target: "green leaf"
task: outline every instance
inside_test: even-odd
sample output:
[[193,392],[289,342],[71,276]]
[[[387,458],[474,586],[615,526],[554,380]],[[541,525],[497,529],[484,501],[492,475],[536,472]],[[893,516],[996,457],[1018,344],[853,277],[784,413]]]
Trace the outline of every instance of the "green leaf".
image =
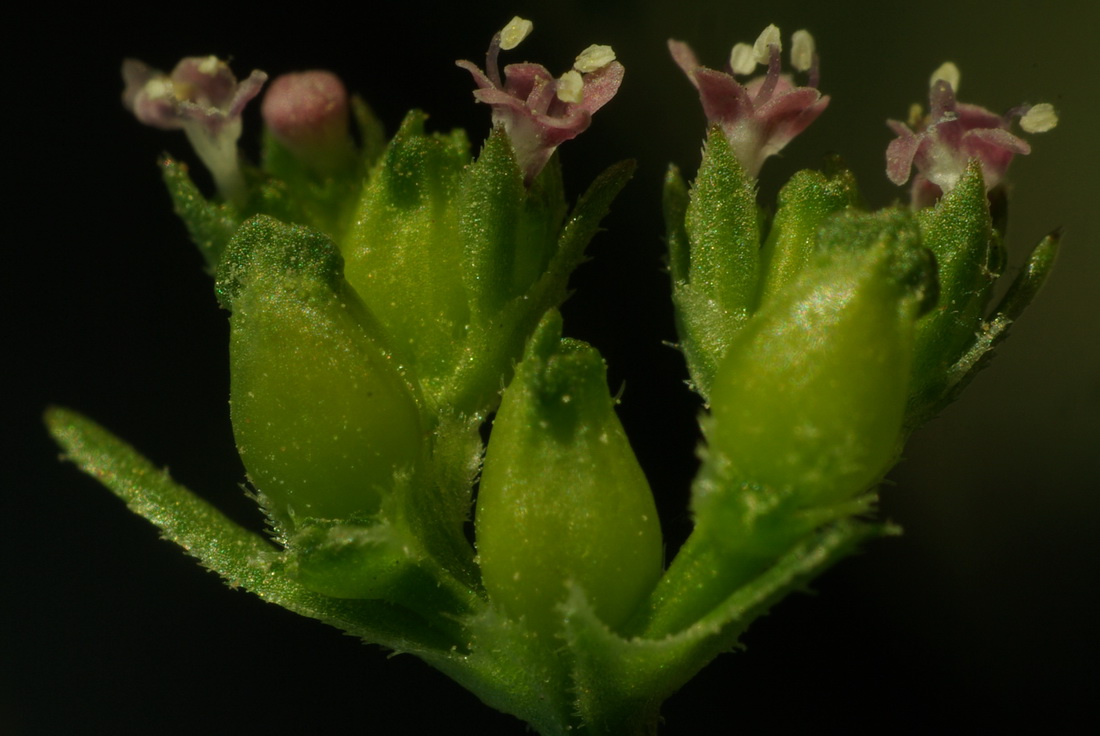
[[674,284],[686,283],[689,277],[690,255],[690,245],[685,226],[685,220],[689,199],[688,189],[678,168],[671,164],[665,176],[663,191],[663,212],[667,235],[669,254],[669,271]]
[[1024,266],[989,318],[983,322],[971,347],[944,374],[943,384],[948,387],[935,402],[931,402],[924,406],[920,412],[907,417],[907,426],[914,429],[931,419],[944,408],[957,399],[961,392],[992,359],[997,345],[1007,337],[1011,327],[1038,293],[1052,271],[1059,250],[1061,235],[1060,231],[1055,231],[1047,236],[1036,245]]
[[660,705],[715,657],[736,647],[741,635],[751,623],[792,592],[805,590],[810,581],[836,562],[853,553],[860,543],[870,538],[897,532],[892,528],[848,521],[834,524],[794,544],[771,565],[729,595],[692,626],[670,635],[628,638],[617,635],[600,622],[580,590],[576,587],[566,605],[566,639],[575,663],[573,677],[578,711],[588,730],[584,733],[616,735],[629,734],[656,735]]
[[938,203],[917,213],[923,243],[935,255],[940,287],[938,304],[918,323],[914,353],[913,382],[908,410],[907,426],[915,428],[920,417],[929,417],[951,389],[948,374],[951,368],[973,345],[979,332],[993,285],[1000,274],[997,265],[1003,259],[999,237],[994,235],[980,163],[973,160],[955,188],[942,197]]
[[[634,162],[626,161],[609,167],[591,185],[572,210],[558,236],[554,253],[540,277],[523,293],[504,303],[492,321],[478,323],[465,337],[462,354],[479,356],[477,361],[459,360],[454,363],[452,373],[438,393],[449,398],[446,408],[459,414],[483,414],[493,409],[499,401],[500,388],[509,382],[514,363],[522,353],[525,343],[547,311],[561,304],[568,294],[568,280],[573,271],[584,259],[585,249],[600,227],[600,222],[610,209],[611,203],[633,174]],[[556,197],[551,192],[540,196],[551,207]],[[554,159],[532,186],[537,188],[553,164]],[[536,193],[531,191],[527,201],[529,206]],[[556,186],[551,180],[548,184],[551,189]],[[544,214],[539,217],[557,217]]]
[[361,175],[365,177],[383,153],[386,147],[387,141],[384,127],[367,102],[359,94],[351,95],[351,110],[359,136],[359,146],[361,153],[362,168]]
[[278,606],[324,622],[372,643],[430,658],[451,652],[455,643],[409,610],[378,601],[356,601],[332,599],[312,592],[287,576],[281,554],[261,537],[242,528],[194,493],[172,481],[167,472],[157,468],[122,441],[86,418],[63,408],[51,408],[45,415],[46,424],[67,458],[114,493],[134,512],[156,525],[167,539],[198,559],[203,566],[219,575],[232,587],[241,587]]
[[162,176],[172,201],[175,214],[183,220],[192,241],[200,250],[211,272],[216,269],[227,244],[243,219],[235,207],[227,203],[217,204],[205,199],[188,174],[186,165],[165,155],[161,160]]
[[300,522],[296,531],[288,540],[288,574],[311,590],[335,598],[372,599],[396,603],[418,613],[441,630],[450,631],[455,641],[463,639],[457,618],[480,607],[480,601],[471,589],[455,581],[423,550],[420,541],[410,532],[400,514],[391,512],[371,521],[310,519]]

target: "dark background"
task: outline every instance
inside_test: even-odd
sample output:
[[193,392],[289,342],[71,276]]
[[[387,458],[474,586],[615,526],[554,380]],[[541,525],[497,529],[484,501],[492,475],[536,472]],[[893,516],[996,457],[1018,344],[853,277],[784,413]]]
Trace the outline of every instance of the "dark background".
[[[960,64],[962,98],[1003,110],[1023,101],[1051,101],[1063,115],[1056,131],[1031,138],[1035,153],[1014,163],[1009,248],[1017,265],[1028,247],[1055,226],[1065,226],[1065,250],[1050,283],[988,370],[956,405],[914,437],[883,495],[882,514],[906,527],[906,536],[874,543],[753,626],[740,653],[722,657],[666,705],[667,733],[885,732],[1067,730],[1075,717],[1094,721],[1100,650],[1093,597],[1098,575],[1100,412],[1100,242],[1095,233],[1099,194],[1097,6],[1091,2],[760,3],[564,2],[411,5],[402,20],[345,17],[321,1],[273,15],[251,6],[168,4],[114,12],[43,15],[25,9],[5,22],[5,171],[3,292],[6,332],[3,488],[0,504],[0,733],[326,733],[346,730],[401,735],[452,731],[515,735],[524,731],[412,657],[395,657],[222,585],[72,466],[62,465],[39,420],[47,403],[67,404],[95,418],[246,524],[259,520],[236,486],[244,475],[234,451],[227,413],[226,319],[162,189],[154,162],[162,150],[190,157],[183,136],[142,128],[120,107],[118,65],[125,55],[168,69],[184,54],[230,55],[237,73],[330,67],[370,101],[392,132],[408,107],[424,107],[436,129],[465,126],[478,141],[488,129],[488,111],[470,102],[471,81],[453,59],[482,60],[488,37],[516,12],[535,20],[535,32],[514,55],[564,70],[588,43],[611,43],[628,69],[623,90],[584,136],[562,148],[569,190],[575,197],[604,165],[634,155],[641,165],[574,280],[578,292],[565,307],[566,333],[592,341],[608,358],[612,388],[625,385],[621,415],[659,498],[670,543],[683,540],[697,408],[684,386],[680,357],[660,343],[673,338],[666,277],[661,270],[660,180],[668,161],[695,170],[704,122],[694,92],[664,51],[666,37],[689,39],[705,63],[719,66],[734,41],[751,41],[768,22],[814,32],[823,58],[822,89],[834,97],[827,113],[762,174],[766,198],[793,172],[837,151],[854,167],[870,203],[883,206],[900,195],[884,177],[885,117],[905,118],[909,103],[922,100],[928,74],[946,58]],[[254,151],[257,125],[244,136]]]

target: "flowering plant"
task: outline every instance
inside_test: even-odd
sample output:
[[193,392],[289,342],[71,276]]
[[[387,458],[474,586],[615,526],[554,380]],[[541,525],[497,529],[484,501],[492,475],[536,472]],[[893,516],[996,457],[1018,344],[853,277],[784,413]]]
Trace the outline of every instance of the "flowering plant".
[[161,164],[175,207],[210,266],[218,300],[230,313],[231,420],[250,488],[269,520],[269,536],[242,529],[97,425],[65,409],[50,410],[47,423],[68,455],[230,584],[374,643],[419,656],[494,706],[526,720],[541,733],[654,733],[662,701],[737,640],[754,618],[865,541],[895,528],[871,520],[877,484],[897,459],[906,436],[953,399],[978,369],[1048,275],[1058,237],[1042,240],[1003,298],[990,308],[994,284],[1003,271],[1002,234],[989,209],[1012,156],[1030,149],[1006,128],[1016,116],[1027,133],[1054,127],[1054,109],[1040,104],[999,117],[955,101],[958,76],[949,67],[933,76],[931,117],[892,125],[899,137],[887,151],[887,174],[900,185],[917,166],[910,205],[871,212],[863,208],[853,174],[838,163],[791,177],[771,215],[757,202],[756,179],[762,165],[825,111],[814,41],[805,30],[792,36],[791,65],[807,85],[782,73],[782,38],[775,26],[732,50],[728,72],[705,69],[683,42],[668,43],[674,60],[698,90],[710,125],[698,174],[690,186],[673,166],[665,178],[664,205],[676,321],[692,387],[704,400],[702,464],[692,488],[693,533],[666,569],[654,497],[618,419],[597,349],[565,336],[558,308],[589,241],[634,167],[614,164],[569,208],[556,148],[582,132],[623,83],[624,69],[608,46],[590,46],[560,78],[536,64],[496,65],[532,28],[518,17],[491,39],[485,71],[463,61],[495,123],[476,159],[463,132],[427,133],[424,113],[412,111],[388,142],[370,109],[329,72],[312,71],[273,80],[261,105],[267,134],[260,168],[243,163],[237,152],[242,110],[267,78],[258,71],[239,83],[217,58],[185,58],[170,76],[127,61],[125,103],[145,123],[184,130],[214,177],[219,195],[205,198],[175,158]]

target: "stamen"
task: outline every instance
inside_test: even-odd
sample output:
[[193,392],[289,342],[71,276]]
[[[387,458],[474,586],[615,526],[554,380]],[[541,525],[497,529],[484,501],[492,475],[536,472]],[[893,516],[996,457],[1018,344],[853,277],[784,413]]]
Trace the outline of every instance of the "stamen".
[[[768,70],[765,79],[754,100],[754,104],[763,105],[769,101],[780,79],[781,67],[781,47],[777,43],[767,45],[770,52],[768,59]],[[768,27],[774,30],[778,41],[778,30],[774,25]]]
[[945,62],[931,74],[928,86],[933,87],[939,81],[947,82],[955,93],[958,92],[961,75],[957,66],[951,62]]
[[946,80],[938,79],[932,84],[930,95],[930,115],[933,123],[957,119],[957,106],[953,87]]
[[772,24],[765,28],[756,41],[753,48],[756,62],[763,64],[770,63],[771,53],[770,49],[774,46],[777,51],[781,52],[782,50],[780,31],[776,25]]
[[220,61],[216,56],[210,55],[201,61],[198,67],[200,73],[210,76],[216,75],[219,69]]
[[923,106],[918,103],[912,103],[910,106],[907,119],[907,122],[910,128],[916,129],[921,126],[924,116]]
[[1020,119],[1020,126],[1027,133],[1039,133],[1048,131],[1057,126],[1058,116],[1051,103],[1040,103],[1031,107]]
[[530,34],[533,29],[533,25],[532,21],[516,16],[500,31],[500,49],[505,50],[510,50],[516,47]]
[[616,60],[616,55],[611,46],[605,45],[597,45],[593,44],[588,47],[577,56],[574,63],[574,69],[582,73],[588,73],[596,71],[606,66]]
[[572,103],[579,103],[583,101],[583,80],[579,71],[571,70],[564,73],[557,83],[556,94],[557,98],[563,102]]
[[154,100],[172,96],[172,83],[165,77],[152,77],[145,84],[143,90],[148,97]]
[[757,61],[753,47],[746,43],[738,43],[732,48],[729,61],[733,73],[737,75],[744,75],[751,74],[755,69],[757,65]]
[[804,72],[810,70],[813,65],[813,61],[815,53],[815,42],[811,34],[807,31],[803,29],[797,31],[792,35],[790,57],[792,67],[797,71]]

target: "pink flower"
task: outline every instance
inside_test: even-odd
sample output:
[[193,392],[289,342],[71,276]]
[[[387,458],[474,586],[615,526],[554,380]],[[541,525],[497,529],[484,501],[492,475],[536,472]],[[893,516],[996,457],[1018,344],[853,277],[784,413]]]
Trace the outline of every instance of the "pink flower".
[[123,95],[123,103],[142,123],[164,129],[183,129],[203,163],[209,168],[222,195],[232,198],[243,192],[237,155],[236,143],[241,133],[241,114],[246,104],[257,95],[267,78],[266,73],[256,70],[243,82],[238,82],[226,63],[213,56],[183,58],[169,75],[154,69],[139,60],[128,59],[123,62],[122,75],[126,85]]
[[987,191],[1000,184],[1013,157],[1030,153],[1029,144],[1009,131],[1013,118],[1020,118],[1021,127],[1027,132],[1043,132],[1056,126],[1057,116],[1049,104],[1016,107],[1001,117],[979,106],[957,102],[955,94],[960,74],[954,64],[946,63],[932,75],[929,97],[930,113],[922,116],[919,106],[914,106],[908,125],[896,120],[888,120],[888,126],[899,136],[889,144],[886,154],[886,169],[889,179],[900,186],[909,180],[911,167],[918,169],[912,187],[912,206],[918,208],[932,204],[944,193],[952,190],[964,173],[970,159],[979,159]]
[[[800,30],[792,36],[791,62],[796,71],[808,72],[808,84],[802,87],[795,86],[790,75],[781,74],[781,49],[779,29],[772,25],[761,34],[754,46],[739,43],[732,49],[728,74],[701,66],[691,48],[685,43],[669,39],[668,46],[673,58],[698,90],[705,114],[710,124],[720,126],[739,161],[750,176],[756,177],[765,160],[780,151],[795,137],[809,126],[827,107],[830,98],[818,92],[818,60],[810,34]],[[750,75],[758,63],[767,63],[767,73],[750,79],[744,84],[739,83],[734,75]]]
[[492,39],[487,55],[485,73],[470,61],[460,60],[455,63],[470,72],[478,88],[474,93],[475,99],[491,106],[493,123],[504,128],[514,147],[519,165],[524,172],[526,181],[529,185],[541,171],[559,144],[574,138],[588,128],[593,114],[615,96],[624,75],[624,67],[614,59],[614,53],[609,46],[591,46],[578,56],[573,69],[556,79],[541,65],[529,63],[512,64],[505,67],[503,83],[498,70],[497,59],[499,51],[513,48],[530,32],[531,23],[517,17]]

